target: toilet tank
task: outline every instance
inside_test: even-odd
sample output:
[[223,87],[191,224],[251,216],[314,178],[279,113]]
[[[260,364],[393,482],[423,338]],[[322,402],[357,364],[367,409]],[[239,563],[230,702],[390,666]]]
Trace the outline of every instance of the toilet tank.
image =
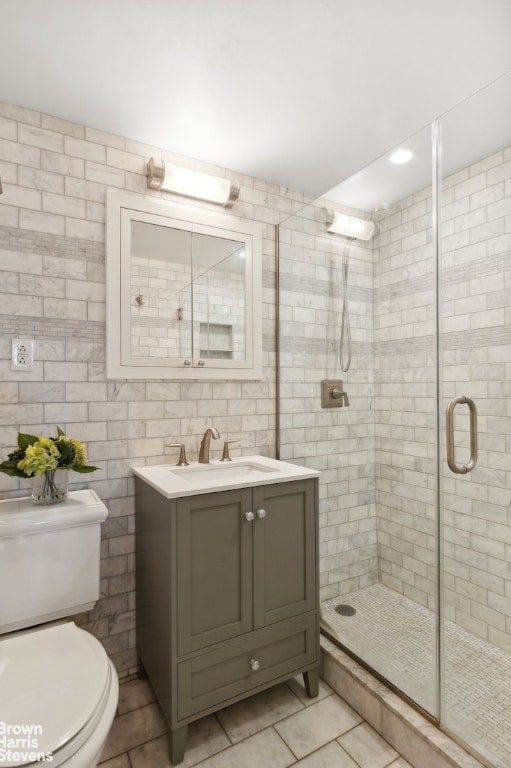
[[38,506],[27,497],[0,501],[0,634],[90,610],[99,598],[99,581],[101,525],[108,515],[108,510],[92,489],[71,492],[65,501],[55,505]]

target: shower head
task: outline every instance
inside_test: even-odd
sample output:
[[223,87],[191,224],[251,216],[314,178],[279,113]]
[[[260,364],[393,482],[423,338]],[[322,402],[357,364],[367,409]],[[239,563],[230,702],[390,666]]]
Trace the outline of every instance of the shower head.
[[327,209],[326,212],[326,219],[327,231],[345,236],[351,238],[369,241],[373,236],[375,232],[375,225],[373,221],[350,216]]

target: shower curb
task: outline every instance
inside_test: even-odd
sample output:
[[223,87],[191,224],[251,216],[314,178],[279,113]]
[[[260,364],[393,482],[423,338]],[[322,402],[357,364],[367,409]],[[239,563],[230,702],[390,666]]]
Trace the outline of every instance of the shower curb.
[[328,639],[322,635],[321,642],[322,679],[354,709],[403,757],[415,768],[479,768],[486,767],[435,725],[365,669]]

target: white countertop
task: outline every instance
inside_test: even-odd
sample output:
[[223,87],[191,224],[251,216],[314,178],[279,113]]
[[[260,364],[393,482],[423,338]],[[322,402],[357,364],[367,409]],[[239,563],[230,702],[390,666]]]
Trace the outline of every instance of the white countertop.
[[190,463],[189,467],[180,467],[171,464],[133,467],[134,474],[145,481],[168,499],[228,490],[319,477],[320,471],[257,455],[232,458],[231,462],[212,461],[208,464]]

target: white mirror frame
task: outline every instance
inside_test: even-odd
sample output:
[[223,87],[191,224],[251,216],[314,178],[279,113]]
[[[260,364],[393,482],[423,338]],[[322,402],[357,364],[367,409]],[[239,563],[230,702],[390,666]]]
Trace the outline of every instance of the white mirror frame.
[[[226,214],[207,211],[108,188],[107,195],[106,248],[107,262],[107,355],[106,371],[108,379],[134,379],[188,381],[257,380],[262,378],[262,314],[261,235],[260,225]],[[246,356],[244,360],[209,359],[199,364],[198,357],[190,358],[191,364],[186,366],[183,358],[158,358],[136,357],[131,355],[130,290],[130,254],[122,245],[122,232],[133,220],[147,221],[199,233],[238,240],[245,245],[246,343]]]

